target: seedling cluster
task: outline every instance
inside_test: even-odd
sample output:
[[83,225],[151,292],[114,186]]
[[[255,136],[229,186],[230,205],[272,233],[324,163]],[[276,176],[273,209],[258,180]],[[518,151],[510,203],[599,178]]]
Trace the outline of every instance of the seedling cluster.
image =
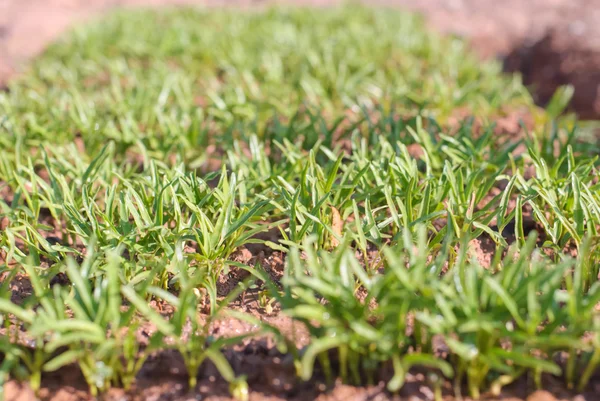
[[[425,30],[419,18],[394,11],[349,7],[329,10],[208,11],[188,10],[120,12],[74,32],[50,48],[0,96],[0,390],[8,380],[27,381],[35,392],[44,386],[44,374],[77,365],[94,396],[116,386],[131,389],[149,357],[171,350],[182,357],[193,392],[205,361],[212,362],[237,399],[248,399],[249,388],[222,351],[251,336],[273,335],[280,349],[293,357],[298,376],[304,380],[340,380],[358,386],[385,382],[390,393],[400,390],[412,369],[425,369],[437,398],[449,382],[455,397],[500,393],[503,387],[525,377],[543,388],[545,375],[563,376],[566,387],[583,392],[600,365],[599,267],[600,189],[596,146],[582,139],[573,118],[559,117],[568,102],[569,89],[559,91],[545,111],[534,106],[518,78],[502,75],[497,63],[480,63],[458,39],[439,37]],[[275,327],[232,308],[258,287],[259,306],[303,324],[310,336],[310,345],[299,347]],[[236,336],[213,336],[212,324],[225,317],[251,321],[259,330]],[[283,277],[269,275],[263,259],[274,252],[282,256]],[[239,261],[238,252],[258,248],[251,258]],[[513,119],[517,130],[509,133],[500,122]]]

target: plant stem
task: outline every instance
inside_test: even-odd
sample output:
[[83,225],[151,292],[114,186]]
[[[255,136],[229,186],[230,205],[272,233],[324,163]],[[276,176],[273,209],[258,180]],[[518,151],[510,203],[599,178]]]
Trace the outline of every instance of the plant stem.
[[587,385],[598,364],[600,364],[600,347],[595,347],[593,354],[582,375],[577,388],[581,392]]

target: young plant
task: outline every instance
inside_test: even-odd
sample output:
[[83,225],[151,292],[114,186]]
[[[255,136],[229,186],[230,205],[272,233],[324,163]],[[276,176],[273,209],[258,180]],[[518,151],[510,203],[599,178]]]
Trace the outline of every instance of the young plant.
[[[161,338],[169,348],[174,348],[181,354],[188,372],[189,378],[188,382],[190,390],[195,389],[200,368],[203,363],[208,360],[212,362],[225,380],[230,383],[232,392],[243,400],[247,398],[247,387],[243,377],[237,377],[221,351],[223,347],[240,342],[247,335],[243,335],[227,338],[215,338],[210,335],[211,323],[221,316],[217,313],[239,294],[238,290],[233,292],[208,316],[201,315],[201,305],[203,301],[203,296],[201,290],[207,282],[206,276],[212,274],[205,269],[190,269],[185,262],[180,252],[177,259],[171,262],[179,272],[178,276],[179,292],[176,296],[158,287],[150,286],[142,291],[131,285],[121,287],[122,295],[157,329],[157,338]],[[150,307],[145,300],[146,296],[151,296],[174,307],[174,313],[172,317],[166,318]]]
[[[408,289],[396,288],[393,294],[388,293],[394,281],[388,277],[370,277],[364,270],[349,247],[349,238],[347,237],[332,254],[314,251],[312,243],[308,242],[301,248],[307,258],[303,261],[300,257],[300,251],[297,247],[290,250],[285,275],[282,281],[284,291],[275,295],[282,308],[283,312],[304,323],[311,333],[312,341],[302,352],[301,358],[297,362],[300,375],[305,381],[312,377],[314,366],[317,360],[327,380],[331,380],[334,374],[338,375],[345,381],[349,380],[356,384],[374,383],[377,372],[384,364],[391,364],[395,373],[388,383],[388,389],[395,391],[402,387],[406,375],[411,367],[418,365],[441,369],[445,375],[452,376],[452,370],[446,362],[425,353],[407,354],[412,342],[406,333],[405,317],[413,302],[418,302],[416,295]],[[390,314],[392,303],[402,299],[399,310],[400,314]],[[331,368],[339,365],[339,371],[334,373]],[[336,358],[335,364],[330,361],[332,356]]]
[[0,338],[0,357],[2,361],[0,364],[0,400],[4,400],[4,386],[11,376],[15,377],[21,380],[29,379],[31,386],[36,393],[39,389],[41,380],[41,367],[38,361],[44,357],[40,353],[31,350],[19,343],[16,327],[20,324],[30,325],[35,316],[34,312],[28,309],[23,308],[13,303],[8,299],[0,296],[0,326],[8,333]]
[[489,385],[496,394],[500,388],[527,372],[533,373],[537,385],[541,384],[541,373],[546,372],[558,375],[562,370],[550,360],[557,350],[554,346],[568,343],[579,344],[579,337],[561,332],[560,327],[569,323],[562,318],[557,300],[565,273],[570,266],[568,262],[548,267],[547,262],[534,251],[536,236],[531,236],[517,255],[512,251],[502,260],[497,252],[490,267],[484,270],[476,261],[467,260],[467,243],[463,240],[459,257],[454,266],[440,282],[441,286],[435,295],[436,309],[416,313],[416,319],[422,323],[431,334],[442,335],[450,351],[450,357],[455,368],[455,393],[460,394],[461,381],[466,377],[470,396],[478,399],[481,390]]
[[228,259],[234,251],[245,244],[252,243],[260,243],[261,240],[251,238],[259,233],[268,229],[268,225],[253,224],[265,213],[272,208],[267,200],[260,201],[251,206],[239,204],[239,185],[235,173],[228,177],[224,168],[219,183],[216,188],[195,204],[193,199],[197,199],[193,191],[186,191],[181,196],[179,200],[191,210],[191,216],[187,224],[190,234],[183,236],[184,239],[194,241],[197,246],[197,251],[189,256],[197,262],[198,270],[208,273],[205,278],[208,291],[211,298],[211,308],[215,311],[217,283],[222,271],[228,267]]
[[[53,297],[44,299],[29,330],[32,335],[45,337],[44,351],[55,356],[43,365],[44,371],[55,371],[66,365],[75,363],[79,366],[93,396],[108,389],[112,385],[122,385],[127,389],[133,384],[135,377],[148,355],[158,345],[156,336],[150,339],[148,346],[144,347],[136,341],[136,330],[138,326],[135,319],[136,308],[132,307],[122,310],[121,283],[119,268],[121,260],[115,252],[107,255],[107,262],[97,267],[105,273],[90,280],[91,267],[98,262],[98,256],[93,252],[94,244],[89,244],[90,252],[80,267],[71,258],[67,259],[65,267],[67,276],[71,284],[71,291],[55,285],[48,294]],[[152,282],[147,281],[140,285],[141,290]]]

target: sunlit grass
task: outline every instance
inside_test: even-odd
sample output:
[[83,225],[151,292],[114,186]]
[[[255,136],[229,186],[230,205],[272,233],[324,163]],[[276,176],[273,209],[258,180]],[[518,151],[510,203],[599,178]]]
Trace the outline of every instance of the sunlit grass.
[[[181,354],[193,389],[202,362],[211,360],[239,399],[247,396],[247,384],[233,370],[220,350],[242,338],[211,338],[209,326],[250,283],[238,283],[228,296],[219,295],[218,283],[232,269],[247,270],[265,286],[261,293],[284,314],[307,325],[312,344],[299,351],[276,330],[238,313],[276,336],[295,360],[299,377],[309,381],[314,374],[359,385],[374,383],[381,368],[394,372],[385,378],[389,391],[398,391],[412,366],[428,367],[432,374],[453,381],[457,397],[463,390],[474,398],[487,389],[494,392],[527,374],[541,387],[543,374],[564,375],[567,386],[584,389],[600,361],[598,290],[600,207],[597,148],[581,141],[573,124],[554,124],[569,94],[560,92],[546,113],[534,107],[518,78],[500,75],[498,64],[478,62],[457,39],[442,39],[424,30],[420,19],[394,10],[347,9],[250,12],[212,11],[123,12],[75,31],[52,47],[0,96],[0,274],[0,321],[10,335],[0,338],[0,384],[11,378],[26,380],[39,391],[44,373],[77,363],[94,395],[115,386],[131,387],[149,354],[171,349]],[[286,264],[282,282],[272,282],[255,259],[247,266],[234,259],[235,252],[257,243],[285,254]],[[493,123],[516,109],[530,114],[534,124],[518,133],[503,134]],[[10,284],[18,274],[30,280],[34,292],[17,300]],[[137,343],[134,330],[145,324],[157,329],[146,345]],[[472,247],[478,240],[492,243],[485,267]],[[166,304],[174,312],[166,318],[148,305],[150,300]],[[447,350],[443,356],[433,345],[433,337],[441,338]],[[279,233],[277,239],[262,240],[266,231]],[[431,380],[438,395],[441,380]]]

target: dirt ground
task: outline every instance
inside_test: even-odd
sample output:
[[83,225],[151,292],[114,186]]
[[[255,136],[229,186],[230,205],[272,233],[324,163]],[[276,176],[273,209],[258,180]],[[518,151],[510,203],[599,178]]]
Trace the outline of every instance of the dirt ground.
[[[365,4],[401,7],[423,13],[434,28],[444,33],[458,34],[469,39],[473,47],[483,58],[498,57],[504,61],[507,71],[521,71],[526,83],[532,87],[536,100],[543,105],[548,101],[559,85],[573,84],[576,92],[571,107],[584,119],[600,119],[600,0],[363,0]],[[276,3],[287,3],[318,6],[340,4],[340,0],[77,0],[0,0],[0,85],[21,68],[28,59],[43,50],[45,46],[73,23],[80,22],[90,16],[121,6],[141,6],[185,5],[248,7]]]
[[[509,71],[521,71],[526,83],[534,85],[536,99],[542,104],[548,100],[557,86],[569,83],[574,84],[576,92],[572,107],[584,118],[600,119],[600,0],[364,0],[370,4],[399,6],[423,13],[433,27],[444,33],[457,34],[468,38],[474,48],[483,58],[500,57]],[[0,85],[23,68],[28,60],[43,50],[46,45],[72,24],[119,6],[197,4],[253,7],[270,3],[259,0],[0,0]],[[247,375],[252,391],[249,400],[264,401],[268,400],[325,401],[432,400],[433,394],[422,373],[414,372],[400,395],[388,394],[383,384],[367,387],[354,387],[341,384],[326,385],[321,378],[304,384],[296,378],[288,357],[278,354],[268,340],[256,339],[239,348],[228,350],[227,357],[237,373]],[[186,389],[185,369],[176,355],[165,353],[152,357],[139,375],[137,387],[130,392],[114,389],[100,399],[109,401],[142,400],[230,400],[227,384],[220,379],[213,366],[204,366],[196,391],[190,392]],[[508,388],[500,398],[487,396],[483,400],[528,401],[591,401],[600,399],[600,380],[593,381],[587,393],[576,396],[565,391],[563,384],[557,378],[545,377],[544,386],[548,391],[527,392],[533,388],[526,379]],[[91,400],[79,371],[72,369],[45,377],[41,396],[43,400],[62,401]],[[6,386],[6,401],[26,401],[36,399],[30,388],[12,381]],[[249,329],[238,322],[227,320],[214,326],[215,334],[233,332],[238,334]],[[291,323],[281,316],[275,315],[264,319],[283,329],[287,328],[302,337],[302,330],[290,327]],[[341,3],[337,0],[285,0],[280,2],[320,6]],[[283,264],[277,254],[270,254],[261,263],[276,270]],[[446,401],[454,400],[448,387]]]
[[[339,382],[327,383],[319,365],[315,369],[315,376],[306,383],[297,378],[292,356],[278,352],[273,338],[267,336],[249,337],[240,344],[225,350],[224,354],[237,375],[245,375],[250,389],[249,401],[434,401],[434,393],[427,379],[429,370],[413,370],[407,375],[406,383],[398,394],[389,393],[384,385],[391,375],[391,366],[381,365],[376,375],[376,384],[369,386],[352,386]],[[212,364],[203,364],[199,373],[197,386],[192,390],[188,390],[186,369],[181,356],[173,350],[166,350],[151,355],[137,375],[135,385],[130,389],[112,388],[98,398],[102,401],[190,401],[195,400],[218,401],[235,401],[229,394],[227,384]],[[76,366],[70,365],[55,372],[44,374],[38,399],[28,384],[10,380],[5,388],[5,401],[27,401],[39,399],[43,401],[96,401],[90,394],[81,372]],[[594,401],[600,399],[600,376],[593,377],[585,393],[577,394],[566,389],[563,379],[545,374],[542,385],[544,389],[536,391],[531,377],[525,376],[502,390],[501,397],[483,393],[482,401]],[[309,343],[310,335],[305,326],[280,313],[277,307],[271,312],[261,306],[256,290],[248,290],[229,306],[233,309],[247,313],[277,328],[300,349]],[[233,260],[252,266],[261,265],[274,280],[281,279],[285,255],[260,245],[255,248],[241,250],[232,256]],[[216,337],[249,334],[256,330],[255,326],[231,317],[224,317],[210,325],[209,334]],[[484,265],[488,267],[495,248],[490,238],[483,236],[471,243],[473,255]],[[12,302],[19,303],[32,294],[33,289],[26,276],[19,275],[11,282]],[[244,276],[241,270],[233,270],[219,281],[219,293],[228,293]],[[139,343],[145,345],[156,327],[146,323],[137,332]],[[444,401],[458,401],[453,392],[452,384],[447,380],[441,387]],[[153,300],[150,306],[162,313],[172,313],[170,306]],[[68,279],[64,275],[58,284],[69,285]],[[532,222],[531,211],[527,209],[525,219]],[[25,345],[30,341],[24,334],[20,339]],[[0,329],[0,336],[7,332]],[[333,367],[337,363],[333,355]]]

